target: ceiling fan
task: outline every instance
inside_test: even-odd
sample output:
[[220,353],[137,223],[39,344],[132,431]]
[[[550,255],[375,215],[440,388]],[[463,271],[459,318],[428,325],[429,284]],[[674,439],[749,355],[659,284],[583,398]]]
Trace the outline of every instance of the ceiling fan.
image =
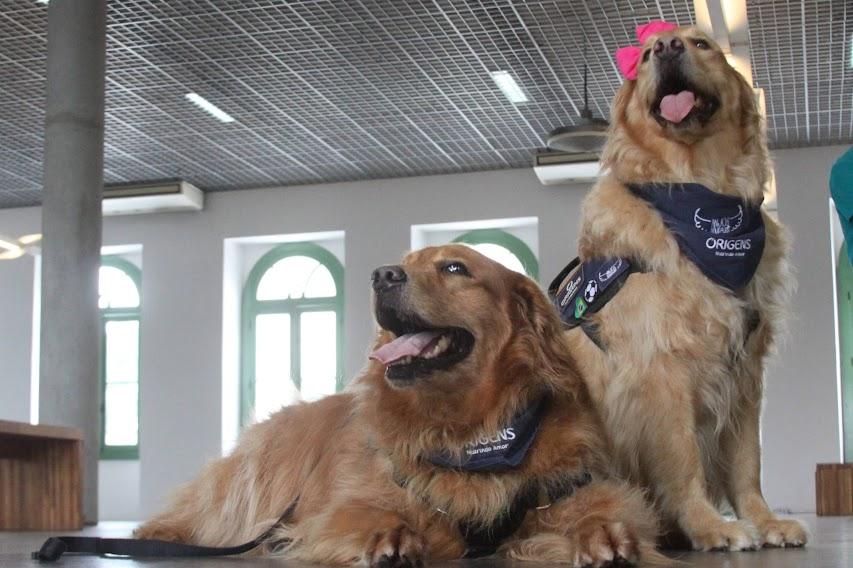
[[25,254],[37,254],[39,248],[38,244],[42,241],[42,234],[27,234],[16,239],[7,237],[0,235],[0,260],[7,260],[19,258]]
[[586,37],[584,37],[584,73],[583,77],[584,99],[584,105],[576,124],[569,126],[558,127],[548,134],[547,145],[549,149],[570,153],[595,153],[600,152],[604,144],[609,126],[606,120],[594,118],[588,106],[588,91],[587,82],[588,68],[586,54]]

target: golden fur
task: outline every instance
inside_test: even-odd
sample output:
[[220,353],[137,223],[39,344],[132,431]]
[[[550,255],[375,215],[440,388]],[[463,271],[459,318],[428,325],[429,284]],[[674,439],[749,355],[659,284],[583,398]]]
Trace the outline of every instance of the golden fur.
[[[760,486],[759,422],[764,362],[777,334],[792,285],[787,256],[789,238],[783,228],[765,212],[766,244],[756,275],[743,292],[736,294],[713,283],[685,256],[655,210],[628,190],[625,184],[652,182],[696,182],[722,194],[733,195],[755,203],[760,202],[770,169],[764,131],[750,86],[726,61],[719,47],[702,32],[690,27],[655,35],[643,46],[649,50],[659,38],[668,42],[677,37],[687,46],[681,61],[683,74],[699,92],[715,94],[721,104],[706,124],[693,120],[679,127],[656,120],[651,111],[659,94],[659,73],[654,55],[640,66],[637,81],[625,81],[613,103],[611,132],[602,159],[607,171],[584,201],[578,251],[582,259],[617,256],[639,259],[650,271],[631,275],[623,289],[593,319],[598,325],[607,351],[601,352],[579,328],[568,332],[573,351],[604,420],[623,473],[651,490],[668,526],[683,531],[696,549],[746,549],[761,545],[781,546],[802,545],[807,540],[802,524],[776,518],[765,503]],[[758,329],[747,335],[746,310],[755,309],[760,317]],[[717,510],[727,501],[742,522],[726,522]]]
[[[506,510],[517,493],[527,482],[590,471],[595,481],[543,510],[529,510],[520,528],[498,551],[510,558],[555,561],[573,566],[598,565],[621,556],[629,561],[660,559],[653,549],[657,521],[638,490],[608,479],[610,464],[603,429],[575,367],[559,319],[536,284],[463,246],[453,245],[411,252],[402,263],[408,278],[399,308],[434,326],[464,328],[476,338],[472,351],[463,361],[406,383],[386,378],[386,366],[372,360],[348,392],[284,409],[246,431],[232,454],[209,465],[201,476],[184,488],[166,511],[139,527],[135,536],[220,546],[250,540],[272,525],[286,507],[299,496],[292,522],[276,531],[278,536],[293,539],[293,544],[272,551],[290,558],[338,564],[399,565],[460,557],[466,548],[457,526],[461,518],[489,524]],[[542,395],[550,396],[548,410],[532,448],[519,468],[498,474],[477,474],[434,466],[419,457],[445,448],[459,452],[472,440],[497,430],[520,408]],[[451,260],[465,263],[471,276],[446,273],[441,267]],[[391,341],[392,333],[382,330],[376,345]],[[394,481],[395,474],[408,480],[405,490]]]

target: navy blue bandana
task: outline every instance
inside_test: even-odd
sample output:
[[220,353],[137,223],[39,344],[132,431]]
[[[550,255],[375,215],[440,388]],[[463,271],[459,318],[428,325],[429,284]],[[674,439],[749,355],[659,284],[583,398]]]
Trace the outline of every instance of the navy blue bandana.
[[464,448],[460,460],[446,452],[428,457],[430,463],[440,466],[474,472],[500,472],[518,467],[523,461],[532,445],[541,424],[547,405],[544,397],[515,416],[510,423],[492,436],[475,441]]
[[703,185],[692,183],[669,183],[661,184],[629,185],[631,191],[651,204],[658,211],[667,227],[676,239],[682,253],[695,263],[709,279],[733,291],[743,288],[752,279],[762,256],[765,239],[765,228],[759,205],[750,204],[739,198],[715,193]]

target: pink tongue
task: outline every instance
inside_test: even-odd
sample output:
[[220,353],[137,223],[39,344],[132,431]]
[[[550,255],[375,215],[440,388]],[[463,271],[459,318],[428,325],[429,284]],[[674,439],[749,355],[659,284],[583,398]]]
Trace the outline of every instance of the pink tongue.
[[679,123],[689,114],[693,107],[695,102],[695,94],[689,91],[682,91],[676,95],[672,94],[663,97],[660,104],[660,112],[662,117],[668,121],[674,123]]
[[389,364],[399,360],[407,356],[415,356],[419,355],[437,338],[442,334],[438,332],[429,331],[419,332],[419,333],[405,334],[375,350],[369,357],[383,364]]

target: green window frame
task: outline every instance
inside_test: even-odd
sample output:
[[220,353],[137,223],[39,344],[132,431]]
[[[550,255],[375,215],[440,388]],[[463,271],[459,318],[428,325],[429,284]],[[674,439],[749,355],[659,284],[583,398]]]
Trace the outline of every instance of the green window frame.
[[527,275],[533,279],[538,280],[539,274],[539,264],[537,259],[532,250],[519,238],[501,229],[477,229],[464,233],[453,240],[454,243],[460,243],[472,245],[483,244],[492,244],[500,246],[508,250],[518,258],[522,265]]
[[[241,321],[241,357],[240,422],[244,426],[248,424],[254,411],[255,389],[256,317],[261,314],[290,314],[290,375],[297,389],[301,389],[301,346],[300,315],[305,312],[320,311],[334,311],[336,316],[336,392],[343,388],[343,357],[344,267],[335,255],[323,247],[313,243],[303,242],[280,244],[263,255],[251,269],[243,290]],[[335,284],[336,295],[331,297],[272,300],[257,300],[257,290],[262,278],[273,265],[286,257],[301,256],[315,259],[329,271]]]
[[[141,270],[131,262],[118,256],[103,256],[101,262],[102,267],[113,267],[119,269],[131,278],[135,285],[139,294],[140,301],[138,306],[131,308],[100,308],[101,342],[100,381],[100,460],[139,460],[139,445],[137,436],[137,444],[130,446],[121,446],[109,445],[105,444],[106,426],[106,326],[109,321],[135,321],[139,322],[137,373],[137,386],[141,380],[141,317],[142,303]],[[137,390],[137,408],[139,408],[139,390]],[[136,425],[139,433],[139,424]]]

